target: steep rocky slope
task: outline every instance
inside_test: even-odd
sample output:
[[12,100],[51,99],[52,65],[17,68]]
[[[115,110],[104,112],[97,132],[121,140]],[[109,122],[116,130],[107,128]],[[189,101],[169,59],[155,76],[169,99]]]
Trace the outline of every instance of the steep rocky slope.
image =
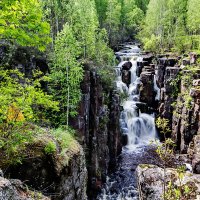
[[87,165],[88,171],[88,187],[89,195],[95,197],[96,193],[100,190],[102,185],[105,181],[108,173],[110,169],[115,167],[117,157],[121,151],[122,144],[121,143],[121,138],[119,125],[120,109],[120,101],[119,96],[116,91],[106,89],[100,75],[94,70],[85,69],[85,74],[84,79],[81,85],[82,91],[82,100],[80,104],[79,114],[76,119],[72,121],[73,126],[78,130],[78,137],[80,142],[83,146],[85,150],[86,154]]

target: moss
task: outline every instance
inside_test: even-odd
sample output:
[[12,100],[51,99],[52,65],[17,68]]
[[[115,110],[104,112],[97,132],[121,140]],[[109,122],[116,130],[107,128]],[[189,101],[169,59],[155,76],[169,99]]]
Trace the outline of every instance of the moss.
[[154,166],[150,164],[140,164],[139,167],[143,169],[146,168],[152,168]]
[[[5,169],[10,165],[16,165],[20,163],[23,163],[23,160],[27,159],[38,158],[38,157],[42,158],[47,156],[47,154],[51,157],[55,164],[58,171],[60,171],[63,167],[68,165],[71,158],[79,153],[81,148],[79,144],[75,139],[72,133],[72,130],[60,129],[51,130],[38,127],[34,125],[30,124],[27,129],[27,131],[28,131],[32,130],[32,134],[30,136],[30,140],[26,141],[26,142],[23,147],[20,148],[20,147],[8,155],[7,151],[1,148],[0,151],[0,158],[1,156],[0,164],[0,168]],[[47,151],[47,148],[50,143],[52,148],[53,146],[53,150],[51,147],[49,154],[49,147]]]

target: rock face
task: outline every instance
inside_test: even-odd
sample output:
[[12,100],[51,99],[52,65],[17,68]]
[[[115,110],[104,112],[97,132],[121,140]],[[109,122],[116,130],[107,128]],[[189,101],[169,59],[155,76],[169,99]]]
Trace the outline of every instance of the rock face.
[[140,101],[143,102],[147,103],[149,105],[147,106],[153,107],[153,105],[155,101],[154,84],[154,73],[150,72],[143,71],[145,72],[142,72],[140,76],[141,80],[140,91]]
[[[83,200],[87,198],[86,196],[87,174],[89,177],[88,185],[92,196],[101,188],[101,185],[105,180],[109,170],[115,166],[117,157],[121,151],[121,138],[119,124],[120,111],[119,100],[119,96],[117,92],[106,89],[99,76],[95,71],[89,70],[86,66],[84,79],[81,85],[82,93],[82,100],[80,104],[79,113],[78,117],[75,119],[71,119],[71,123],[78,131],[78,136],[80,143],[83,145],[87,160],[88,175],[87,173],[85,163],[85,158],[82,150],[72,155],[68,164],[64,166],[58,171],[57,168],[57,162],[52,156],[41,154],[35,158],[31,158],[23,162],[23,164],[15,167],[11,166],[7,173],[12,177],[27,180],[29,185],[36,189],[51,193],[58,193],[61,195],[55,197],[56,200],[63,199],[71,200],[69,199]],[[33,53],[31,49],[21,47],[12,51],[13,53],[11,58],[7,54],[10,50],[8,46],[4,46],[0,45],[0,59],[3,64],[9,63],[10,68],[17,68],[29,78],[32,77],[32,71],[35,69],[40,69],[44,74],[49,72],[48,66],[43,56],[36,52]],[[132,64],[128,61],[123,67],[124,69],[131,68]],[[47,89],[47,84],[44,83],[44,88]]]
[[194,136],[193,140],[190,144],[188,150],[188,155],[189,155],[192,162],[192,166],[194,173],[200,174],[200,135],[195,135],[197,136]]
[[13,179],[9,180],[4,178],[1,173],[0,178],[0,199],[3,200],[39,200],[37,199],[44,200],[50,200],[50,198],[44,196],[40,193],[34,192],[28,189],[29,188],[25,185],[19,180]]
[[[161,117],[169,120],[169,127],[172,131],[172,135],[171,135],[177,146],[177,150],[180,150],[181,153],[186,153],[190,143],[195,135],[200,134],[200,116],[199,118],[200,112],[200,71],[196,66],[195,73],[192,70],[184,69],[185,64],[189,65],[196,62],[195,61],[196,56],[193,52],[190,59],[187,63],[183,58],[181,67],[179,64],[180,62],[180,57],[171,57],[168,55],[163,55],[157,56],[157,61],[152,64],[151,65],[152,59],[145,59],[145,55],[143,61],[144,62],[138,62],[138,68],[141,79],[140,94],[140,100],[146,103],[150,106],[157,110],[157,114]],[[160,99],[158,103],[155,102],[154,81],[154,73],[155,75],[156,83],[160,90]],[[181,72],[185,76],[182,80],[178,79],[179,74]]]
[[[162,180],[165,180],[166,186],[166,192],[168,192],[168,187],[169,181],[173,181],[172,182],[175,187],[180,186],[179,177],[178,179],[179,176],[176,169],[168,168],[166,169],[165,178],[164,177],[164,169],[158,167],[154,165],[139,165],[136,170],[138,186],[139,186],[139,192],[140,200],[161,200],[163,199],[164,189],[164,181]],[[191,186],[190,191],[194,191],[196,192],[191,192],[191,195],[186,199],[199,199],[200,197],[200,175],[195,175],[189,172],[185,172],[187,173],[184,173],[183,178],[181,182],[182,186],[186,185],[187,184],[190,188]]]
[[157,75],[158,84],[161,90],[161,97],[159,105],[159,115],[164,118],[166,118],[170,121],[170,125],[172,121],[172,113],[173,107],[172,109],[172,104],[176,99],[176,97],[173,92],[173,87],[171,84],[171,83],[176,77],[179,71],[179,66],[175,66],[173,65],[177,62],[176,59],[168,58],[163,57],[165,58],[161,58],[158,60],[157,73],[156,77]]
[[127,86],[130,85],[131,81],[131,72],[127,70],[122,69],[122,73],[121,71],[122,75],[122,80]]
[[122,66],[121,72],[122,76],[122,81],[128,86],[131,82],[131,72],[129,70],[131,69],[132,65],[133,64],[129,61],[125,62]]
[[[177,100],[177,105],[174,111],[173,117],[172,130],[172,135],[178,146],[179,147],[177,148],[181,150],[181,152],[186,153],[190,143],[195,135],[200,134],[200,94],[200,90],[195,88],[198,87],[199,82],[198,80],[194,80],[193,82],[193,86],[187,96],[182,96],[180,95]],[[185,94],[183,93],[188,89],[182,82],[181,87],[181,94]]]
[[[87,198],[86,192],[87,184],[87,172],[85,162],[85,158],[82,147],[76,142],[68,150],[65,154],[61,156],[59,151],[53,154],[45,154],[44,149],[42,142],[38,143],[39,144],[34,144],[32,150],[27,149],[27,153],[31,158],[25,160],[19,165],[9,167],[6,172],[6,176],[26,181],[26,184],[37,190],[41,191],[51,197],[52,200],[65,200],[63,199],[72,200],[76,199],[79,200],[86,200]],[[29,155],[33,151],[34,155]]]
[[59,182],[56,192],[58,191],[61,194],[59,198],[55,197],[51,198],[56,200],[58,200],[56,199],[71,200],[75,200],[73,199],[82,200],[86,200],[87,198],[86,192],[87,188],[87,171],[86,166],[84,153],[81,149],[78,155],[74,155],[70,160],[69,165],[63,169],[61,175],[58,180],[59,180]]
[[88,172],[88,191],[92,192],[88,195],[92,198],[95,197],[97,192],[101,189],[101,185],[105,182],[108,170],[114,167],[116,163],[117,156],[121,151],[121,138],[119,125],[120,109],[119,95],[114,91],[107,91],[103,88],[103,84],[99,75],[95,71],[85,70],[85,76],[83,82],[81,86],[82,90],[82,100],[80,105],[79,114],[71,123],[77,130],[80,139],[81,137],[80,143],[85,147]]

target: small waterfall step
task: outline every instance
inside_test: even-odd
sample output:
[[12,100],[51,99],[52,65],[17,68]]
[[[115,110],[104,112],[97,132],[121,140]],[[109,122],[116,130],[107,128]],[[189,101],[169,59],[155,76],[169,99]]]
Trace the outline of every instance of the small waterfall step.
[[[117,170],[107,178],[107,181],[104,188],[103,187],[102,193],[98,196],[98,200],[139,200],[136,182],[136,178],[134,173],[136,168],[138,164],[145,163],[155,163],[156,156],[152,154],[151,150],[156,147],[150,145],[151,141],[155,141],[157,137],[154,117],[154,113],[146,113],[143,111],[149,110],[147,104],[140,101],[140,91],[139,89],[141,82],[138,71],[140,67],[139,63],[143,62],[143,58],[140,54],[140,48],[136,46],[132,45],[125,45],[123,49],[116,53],[116,55],[121,62],[119,64],[115,69],[116,73],[116,84],[118,92],[123,96],[127,96],[127,98],[122,104],[123,109],[121,113],[120,122],[121,131],[124,136],[126,136],[127,140],[119,159]],[[154,75],[154,90],[156,94],[156,99],[160,98],[160,91],[156,83],[156,78]],[[130,84],[125,83],[121,80],[123,80],[123,70],[125,70],[127,75],[130,73]],[[155,74],[155,69],[151,66],[144,67],[150,72],[147,72]]]

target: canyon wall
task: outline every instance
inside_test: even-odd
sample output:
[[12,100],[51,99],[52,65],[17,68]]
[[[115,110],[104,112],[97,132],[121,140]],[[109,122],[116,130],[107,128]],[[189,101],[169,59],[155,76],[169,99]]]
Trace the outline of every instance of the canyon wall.
[[[120,98],[114,88],[109,89],[95,69],[91,69],[91,65],[85,65],[84,72],[84,79],[81,85],[82,96],[77,117],[73,119],[70,119],[70,125],[74,127],[77,131],[76,137],[81,146],[77,144],[78,151],[69,155],[68,159],[62,158],[65,165],[61,165],[59,171],[58,170],[59,161],[58,157],[59,153],[52,155],[45,155],[44,150],[45,146],[39,146],[39,153],[36,147],[33,151],[37,153],[37,155],[25,160],[20,164],[16,166],[10,166],[4,175],[22,180],[22,181],[26,180],[28,185],[35,189],[41,191],[49,196],[53,199],[71,199],[82,200],[87,199],[86,190],[88,189],[89,198],[95,198],[102,185],[106,180],[107,173],[115,168],[117,157],[120,153],[122,148],[121,141],[121,137],[119,124],[120,110]],[[30,50],[32,49],[24,48],[14,49],[11,56],[6,46],[0,48],[0,55],[1,61],[5,66],[7,62],[11,68],[17,68],[28,77],[31,78],[33,69],[40,69],[44,74],[50,72],[47,62],[44,56]],[[43,88],[48,91],[47,83],[43,83]],[[73,151],[74,147],[70,147],[69,152]]]
[[88,186],[89,196],[93,199],[100,190],[102,185],[106,180],[109,170],[112,170],[115,166],[117,157],[121,151],[122,146],[121,143],[121,137],[119,124],[120,112],[120,97],[114,89],[108,90],[107,89],[101,78],[95,70],[89,70],[86,66],[84,79],[81,85],[82,93],[82,100],[80,104],[79,114],[76,119],[73,119],[71,123],[77,130],[79,141],[85,149],[88,173]]

